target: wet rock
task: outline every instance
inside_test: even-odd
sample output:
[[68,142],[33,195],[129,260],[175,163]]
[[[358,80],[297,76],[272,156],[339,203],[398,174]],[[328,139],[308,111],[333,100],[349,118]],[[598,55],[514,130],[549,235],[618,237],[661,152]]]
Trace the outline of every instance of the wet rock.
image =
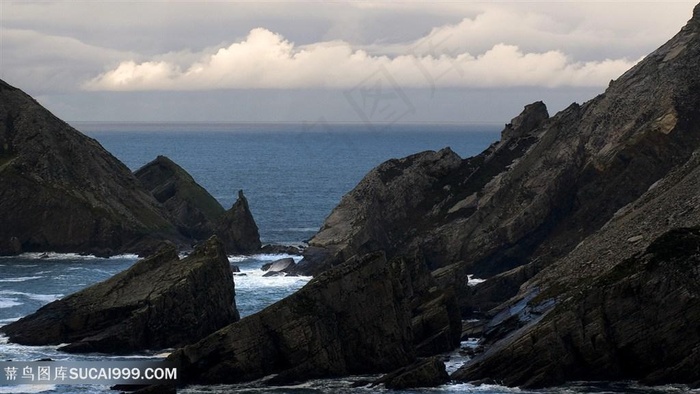
[[271,244],[267,244],[262,246],[260,250],[260,254],[271,254],[273,255],[278,254],[297,255],[295,256],[301,255],[304,249],[304,245],[291,245]]
[[79,353],[86,352],[126,353],[147,349],[159,349],[191,343],[238,319],[234,296],[234,286],[228,261],[221,242],[215,237],[198,246],[187,258],[179,259],[175,246],[166,248],[111,278],[57,301],[47,304],[36,312],[0,329],[12,342],[27,345],[53,345],[69,343],[60,350]]
[[285,273],[293,271],[296,265],[296,264],[293,258],[284,258],[282,259],[276,260],[270,263],[264,264],[261,269],[269,273],[274,272],[278,272]]
[[373,385],[384,384],[387,389],[402,390],[424,387],[434,387],[446,384],[449,380],[449,375],[447,374],[445,364],[438,357],[433,357],[422,360],[420,360],[408,366],[399,369],[388,374],[373,382]]

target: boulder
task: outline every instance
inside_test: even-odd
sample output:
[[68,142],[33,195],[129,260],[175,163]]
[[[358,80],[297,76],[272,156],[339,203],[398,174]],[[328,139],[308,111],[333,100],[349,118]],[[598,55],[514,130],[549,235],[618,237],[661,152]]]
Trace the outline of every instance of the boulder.
[[294,270],[296,266],[296,264],[293,258],[285,258],[277,260],[270,263],[265,264],[260,268],[264,271],[269,272],[267,273],[274,272],[281,272],[285,273],[290,272]]
[[450,379],[444,363],[438,357],[430,357],[416,362],[408,366],[399,369],[388,374],[373,382],[373,385],[384,384],[387,389],[404,390],[423,387],[434,387],[448,383]]
[[105,150],[97,141],[82,134],[56,117],[26,94],[0,80],[0,224],[0,255],[44,251],[89,253],[103,256],[127,252],[142,252],[165,240],[183,242],[168,213],[142,186],[127,167]]
[[163,249],[155,255],[137,262],[133,266],[109,279],[44,306],[32,314],[0,328],[0,332],[8,336],[11,342],[27,345],[54,345],[68,343],[60,349],[70,352],[128,353],[148,349],[158,349],[187,345],[239,319],[234,297],[234,286],[229,264],[221,242],[214,237],[195,248],[189,256],[180,260],[174,246]]
[[381,252],[353,259],[316,277],[294,294],[199,341],[176,351],[167,358],[178,364],[182,383],[233,383],[257,379],[272,374],[277,374],[270,383],[284,383],[324,377],[387,372],[411,363],[415,359],[406,286],[392,273],[393,269]]

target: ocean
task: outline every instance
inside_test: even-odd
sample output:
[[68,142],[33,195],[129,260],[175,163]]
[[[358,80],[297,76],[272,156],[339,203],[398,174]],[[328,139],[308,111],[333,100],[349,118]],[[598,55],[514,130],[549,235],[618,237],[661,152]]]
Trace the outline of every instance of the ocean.
[[[243,189],[259,228],[263,243],[299,244],[309,239],[318,229],[342,196],[353,188],[369,170],[384,161],[427,150],[437,150],[448,146],[462,157],[475,155],[497,140],[502,125],[419,125],[303,124],[147,123],[75,123],[75,127],[95,139],[131,169],[136,170],[159,155],[166,155],[184,168],[227,209],[234,203],[239,189]],[[133,254],[106,259],[68,254],[35,254],[0,258],[0,326],[31,313],[43,305],[107,278],[127,268],[138,259]],[[230,263],[238,265],[245,276],[236,276],[236,301],[242,317],[252,314],[300,289],[311,278],[299,277],[262,277],[261,265],[285,255],[229,256]],[[256,382],[233,386],[192,386],[179,391],[186,393],[225,393],[229,392],[262,393],[362,393],[386,391],[380,388],[349,388],[350,384],[360,378],[315,380],[297,386],[270,388]],[[157,359],[162,357],[162,350],[117,357],[102,354],[70,355],[57,351],[55,346],[30,347],[7,343],[7,339],[0,336],[0,360],[92,360]],[[631,383],[607,384],[582,383],[538,393],[678,393],[691,391],[681,386],[646,388]],[[0,393],[112,393],[107,386],[25,385],[21,386],[0,386]],[[475,392],[497,394],[527,391],[492,385],[449,384],[438,388],[406,391],[402,393]],[[458,368],[467,359],[455,351],[447,363],[450,370]],[[474,346],[473,341],[466,341],[463,346]]]

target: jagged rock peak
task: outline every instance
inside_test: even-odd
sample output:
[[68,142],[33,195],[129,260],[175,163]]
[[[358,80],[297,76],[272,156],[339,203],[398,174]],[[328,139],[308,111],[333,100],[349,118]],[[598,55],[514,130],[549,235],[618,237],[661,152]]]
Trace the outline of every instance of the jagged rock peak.
[[242,190],[239,190],[237,200],[230,209],[223,214],[219,219],[215,228],[215,232],[223,241],[229,254],[245,254],[257,252],[262,246],[257,225],[255,222],[247,200]]
[[523,111],[516,117],[512,119],[510,123],[506,125],[501,135],[502,140],[520,137],[533,131],[539,127],[543,122],[549,118],[549,114],[546,106],[542,101],[538,101],[525,106]]

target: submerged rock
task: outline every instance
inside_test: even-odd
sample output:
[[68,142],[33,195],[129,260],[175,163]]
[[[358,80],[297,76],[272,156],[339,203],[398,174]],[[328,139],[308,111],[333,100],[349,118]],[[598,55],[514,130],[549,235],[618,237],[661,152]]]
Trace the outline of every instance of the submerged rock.
[[130,268],[105,281],[94,285],[62,299],[45,305],[36,312],[17,321],[0,328],[0,332],[6,334],[11,342],[27,345],[53,345],[69,343],[60,350],[71,352],[127,353],[147,349],[159,349],[184,345],[195,341],[234,321],[239,319],[234,297],[235,292],[229,264],[221,242],[214,237],[199,246],[186,258],[180,259],[174,246],[163,249],[155,255],[137,262]]

